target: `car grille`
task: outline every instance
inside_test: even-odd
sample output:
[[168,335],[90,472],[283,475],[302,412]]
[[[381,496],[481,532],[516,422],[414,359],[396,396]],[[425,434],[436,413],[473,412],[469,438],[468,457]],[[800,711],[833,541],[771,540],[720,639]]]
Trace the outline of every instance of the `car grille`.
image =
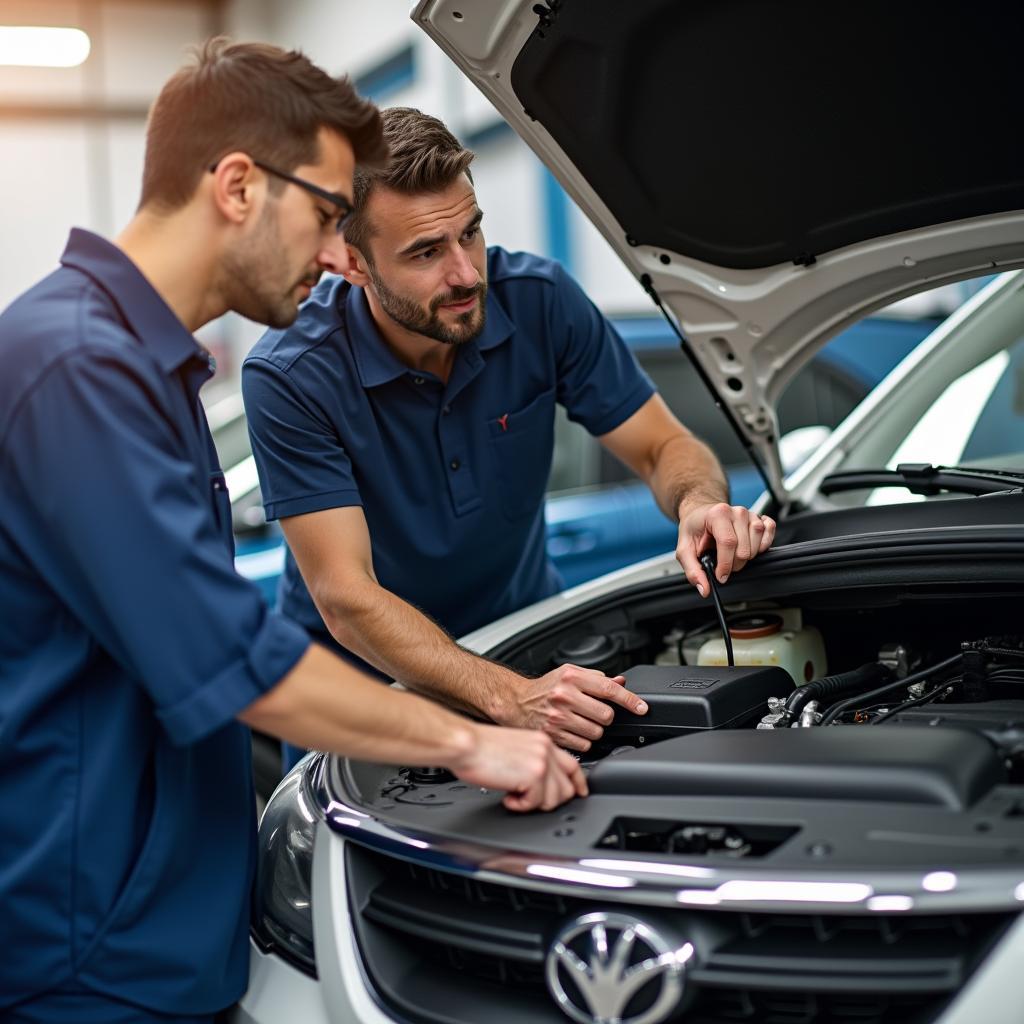
[[909,915],[905,914],[754,914],[720,910],[672,910],[575,898],[484,882],[372,852],[349,842],[346,856],[353,923],[365,967],[381,1002],[400,1018],[422,1024],[476,1024],[489,1019],[507,1024],[563,1024],[566,1019],[547,991],[544,975],[546,953],[555,934],[576,917],[599,909],[632,915],[653,925],[670,920],[693,940],[698,953],[688,974],[687,991],[693,994],[678,1017],[687,1024],[924,1024],[935,1019],[1011,921],[1014,914]]

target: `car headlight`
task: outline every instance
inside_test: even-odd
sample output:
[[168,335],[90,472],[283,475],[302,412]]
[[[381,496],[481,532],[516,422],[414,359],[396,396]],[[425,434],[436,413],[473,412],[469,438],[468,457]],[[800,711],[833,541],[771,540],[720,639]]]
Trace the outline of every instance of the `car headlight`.
[[294,768],[274,792],[261,819],[258,835],[258,854],[252,925],[254,938],[265,949],[274,951],[310,975],[316,977],[311,898],[312,863],[317,818],[312,797],[306,783],[309,765],[307,758]]

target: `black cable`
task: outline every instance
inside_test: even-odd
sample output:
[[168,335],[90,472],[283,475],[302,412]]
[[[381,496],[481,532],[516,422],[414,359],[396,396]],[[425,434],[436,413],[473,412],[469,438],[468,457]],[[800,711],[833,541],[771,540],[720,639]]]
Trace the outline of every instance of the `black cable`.
[[727,662],[730,667],[734,667],[735,663],[732,642],[724,610],[718,589],[718,582],[715,576],[716,560],[710,552],[700,557],[700,562],[705,571],[722,632],[727,655]]
[[1024,660],[1024,650],[1020,650],[1009,648],[979,646],[973,649],[979,650],[982,654],[990,656]]
[[910,708],[928,703],[940,695],[948,691],[951,685],[949,680],[938,685],[922,696],[906,701],[875,718],[868,724],[877,725]]
[[962,653],[958,653],[935,665],[919,671],[907,677],[888,684],[866,693],[854,696],[838,703],[829,708],[820,722],[821,726],[829,725],[838,716],[850,708],[862,703],[888,694],[923,680],[953,665],[962,658]]

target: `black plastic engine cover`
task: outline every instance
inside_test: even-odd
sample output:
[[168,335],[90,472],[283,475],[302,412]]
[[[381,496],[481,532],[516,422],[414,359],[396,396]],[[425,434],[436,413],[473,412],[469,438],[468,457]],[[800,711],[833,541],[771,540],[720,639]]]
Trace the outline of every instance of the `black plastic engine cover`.
[[614,723],[605,732],[604,743],[636,743],[642,735],[644,742],[652,742],[689,732],[709,730],[744,723],[763,714],[769,696],[785,697],[794,690],[792,679],[786,671],[776,666],[724,667],[666,666],[641,665],[624,672],[627,688],[644,699],[650,708],[645,716],[638,716],[616,706]]
[[653,747],[608,758],[590,771],[589,784],[593,794],[701,795],[896,802],[942,806],[961,811],[1007,779],[1000,755],[984,737],[959,729],[843,726],[813,729],[715,731],[672,739]]

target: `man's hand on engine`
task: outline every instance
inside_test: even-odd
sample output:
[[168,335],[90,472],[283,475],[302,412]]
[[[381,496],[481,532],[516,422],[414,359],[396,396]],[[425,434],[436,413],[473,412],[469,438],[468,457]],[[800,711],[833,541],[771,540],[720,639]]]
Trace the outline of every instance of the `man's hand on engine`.
[[614,717],[612,704],[619,705],[634,714],[643,715],[648,710],[645,702],[625,688],[623,676],[609,677],[597,670],[565,664],[536,679],[524,679],[514,693],[508,694],[508,707],[498,720],[503,724],[543,730],[558,745],[574,751],[585,752],[599,739]]

